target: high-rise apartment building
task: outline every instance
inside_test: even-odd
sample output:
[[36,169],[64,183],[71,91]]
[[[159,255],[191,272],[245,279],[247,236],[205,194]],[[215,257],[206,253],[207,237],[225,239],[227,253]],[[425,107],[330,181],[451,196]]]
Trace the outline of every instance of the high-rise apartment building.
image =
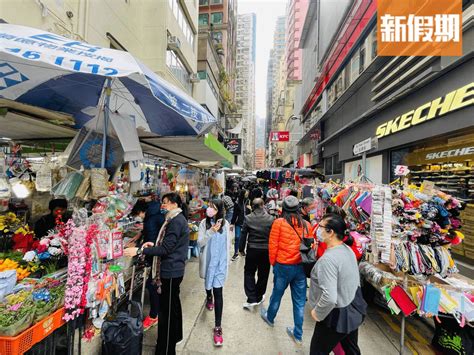
[[216,113],[222,133],[235,126],[235,122],[228,122],[225,115],[235,109],[235,92],[236,38],[236,20],[237,4],[236,0],[199,0],[199,22],[198,65],[198,73],[201,81],[198,85],[198,95],[197,99],[211,111]]
[[301,36],[308,7],[308,0],[290,0],[288,3],[287,14],[286,37],[286,51],[285,55],[287,80],[302,80],[302,51],[299,47]]
[[247,168],[251,170],[254,166],[255,160],[255,74],[256,38],[256,16],[253,12],[248,14],[242,14],[237,16],[237,54],[236,67],[237,71],[236,92],[236,102],[239,107],[238,112],[242,114],[242,131],[241,136],[243,140],[242,164]]

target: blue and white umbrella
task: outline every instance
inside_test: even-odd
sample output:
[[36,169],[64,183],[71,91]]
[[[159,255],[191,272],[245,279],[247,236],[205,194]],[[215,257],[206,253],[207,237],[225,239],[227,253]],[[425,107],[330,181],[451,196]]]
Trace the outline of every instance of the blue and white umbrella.
[[165,81],[135,58],[130,53],[97,46],[33,28],[9,24],[0,24],[0,97],[14,100],[23,103],[70,114],[75,118],[77,128],[81,127],[102,109],[130,117],[135,120],[137,127],[162,136],[181,136],[198,135],[208,130],[217,120],[191,97]]

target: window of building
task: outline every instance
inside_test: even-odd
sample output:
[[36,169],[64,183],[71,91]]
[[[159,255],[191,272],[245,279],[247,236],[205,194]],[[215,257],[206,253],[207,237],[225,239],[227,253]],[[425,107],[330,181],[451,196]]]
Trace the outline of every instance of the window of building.
[[211,3],[212,5],[221,4],[223,3],[222,0],[211,0]]
[[207,72],[204,70],[200,71],[197,72],[199,79],[204,80],[207,78]]
[[359,75],[360,59],[359,55],[359,51],[356,51],[356,53],[352,59],[351,60],[351,84],[356,80]]
[[341,73],[336,81],[335,86],[335,100],[341,96],[344,90],[343,85],[343,78],[342,73]]
[[223,43],[222,42],[223,35],[222,32],[218,31],[214,31],[212,35],[215,42],[219,43]]
[[365,44],[364,42],[360,48],[359,53],[359,74],[360,74],[364,71],[365,67]]
[[203,25],[205,26],[209,25],[209,15],[207,14],[199,14],[199,25]]
[[169,0],[169,5],[177,21],[177,22],[183,33],[185,38],[190,45],[194,52],[194,34],[191,28],[192,28],[178,0]]
[[333,158],[331,157],[324,159],[324,167],[325,175],[332,175],[333,173],[333,167],[332,162],[333,164]]
[[221,12],[211,13],[211,23],[214,24],[222,24],[223,22],[223,13]]
[[209,4],[209,0],[199,0],[199,6],[205,6]]
[[370,37],[371,37],[371,60],[374,60],[377,55],[377,27],[374,27]]
[[189,79],[189,73],[179,57],[177,56],[175,52],[171,50],[167,50],[166,59],[166,63],[168,67],[173,74],[176,78],[183,86],[190,94],[192,91],[192,85]]

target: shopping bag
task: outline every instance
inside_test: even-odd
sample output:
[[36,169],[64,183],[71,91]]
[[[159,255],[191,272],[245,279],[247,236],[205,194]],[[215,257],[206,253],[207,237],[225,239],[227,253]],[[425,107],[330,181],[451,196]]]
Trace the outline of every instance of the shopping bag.
[[128,311],[119,312],[115,318],[115,319],[105,321],[102,326],[101,336],[102,340],[102,355],[123,355],[136,354],[138,355],[142,353],[143,331],[143,315],[141,303],[134,301],[129,301],[131,306]]

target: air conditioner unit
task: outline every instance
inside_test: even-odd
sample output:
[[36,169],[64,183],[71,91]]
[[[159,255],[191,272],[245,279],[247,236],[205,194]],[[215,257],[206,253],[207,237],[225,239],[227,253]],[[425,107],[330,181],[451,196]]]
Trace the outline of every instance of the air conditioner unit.
[[169,37],[168,38],[168,49],[175,50],[175,51],[180,49],[181,45],[179,38],[176,36],[171,36]]
[[189,75],[189,79],[191,83],[197,83],[201,80],[200,79],[197,73],[193,73]]

